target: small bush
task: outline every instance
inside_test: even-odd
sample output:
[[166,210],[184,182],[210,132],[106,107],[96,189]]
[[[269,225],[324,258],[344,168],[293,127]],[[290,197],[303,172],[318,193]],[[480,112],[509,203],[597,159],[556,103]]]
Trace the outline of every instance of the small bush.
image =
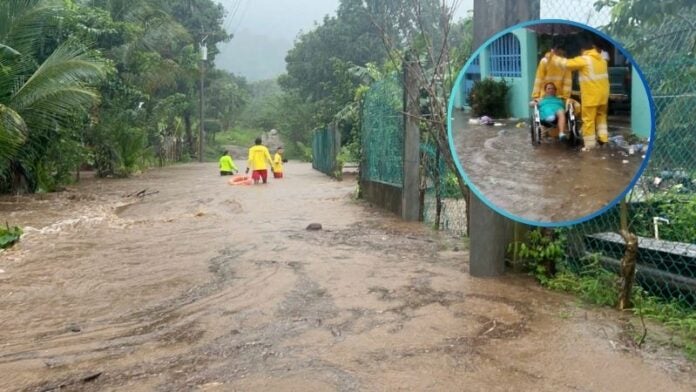
[[496,80],[488,78],[480,81],[476,81],[468,97],[472,108],[473,115],[477,117],[485,115],[496,118],[500,118],[507,117],[508,112],[506,102],[506,97],[510,87],[505,80]]
[[23,233],[21,227],[10,227],[6,224],[5,228],[0,227],[0,249],[8,248],[18,241]]
[[547,232],[540,229],[536,229],[529,232],[525,242],[511,243],[508,247],[508,251],[521,259],[524,269],[532,274],[543,284],[547,284],[550,278],[555,275],[557,268],[557,264],[564,260],[565,256],[564,250],[565,244],[565,236],[559,232],[555,233],[555,239],[553,232]]
[[313,158],[312,152],[312,148],[307,146],[301,142],[297,141],[296,144],[297,151],[299,154],[299,159],[305,162],[312,162]]

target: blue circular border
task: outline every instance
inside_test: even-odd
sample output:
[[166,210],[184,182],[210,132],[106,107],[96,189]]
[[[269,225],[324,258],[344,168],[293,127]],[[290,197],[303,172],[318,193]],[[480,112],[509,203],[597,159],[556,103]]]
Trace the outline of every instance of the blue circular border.
[[[472,192],[486,205],[497,213],[515,221],[532,226],[547,227],[565,227],[585,222],[601,215],[616,205],[633,188],[647,166],[655,143],[655,113],[656,109],[650,89],[640,68],[630,54],[616,41],[604,33],[584,24],[564,19],[541,19],[519,23],[495,34],[480,46],[470,57],[459,72],[449,98],[447,116],[447,129],[448,143],[457,168]],[[614,45],[631,64],[643,83],[649,101],[651,126],[650,137],[645,157],[630,183],[622,192],[604,207],[590,214],[575,220],[554,222],[532,221],[513,214],[495,205],[486,198],[466,174],[461,165],[454,143],[452,135],[452,120],[455,92],[459,91],[460,85],[466,71],[476,57],[495,40],[506,34],[518,29],[540,24],[548,24],[550,23],[572,25],[584,29],[601,37]]]

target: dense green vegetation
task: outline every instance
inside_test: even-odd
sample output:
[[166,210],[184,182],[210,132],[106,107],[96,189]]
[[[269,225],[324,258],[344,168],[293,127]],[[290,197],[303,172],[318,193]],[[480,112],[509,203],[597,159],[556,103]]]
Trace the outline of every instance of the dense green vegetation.
[[[204,65],[206,157],[211,157],[225,144],[249,144],[249,134],[258,135],[273,128],[280,130],[289,157],[304,157],[311,142],[312,130],[333,123],[341,129],[347,160],[358,153],[359,106],[367,85],[401,68],[399,59],[421,28],[432,36],[439,35],[439,17],[435,0],[424,1],[421,15],[416,15],[409,0],[374,1],[342,0],[335,16],[325,18],[316,28],[300,35],[287,55],[287,73],[274,80],[249,83],[243,78],[215,68],[216,45],[231,38],[223,28],[224,8],[213,0],[9,0],[0,3],[0,193],[50,191],[73,180],[77,169],[93,168],[99,176],[126,176],[150,166],[197,159],[201,79],[200,42],[204,41],[209,53]],[[464,23],[456,27],[450,57],[462,63],[470,50],[470,34],[463,34]],[[420,51],[426,55],[426,39],[420,38]]]
[[[432,67],[429,50],[437,52],[438,48],[432,45],[442,37],[442,5],[436,0],[422,0],[418,11],[410,0],[371,1],[342,0],[335,16],[326,18],[314,29],[300,35],[286,57],[286,73],[277,79],[278,89],[268,83],[262,87],[265,93],[255,95],[253,112],[243,118],[248,127],[264,129],[279,129],[288,142],[288,156],[300,156],[304,146],[311,146],[312,130],[334,124],[341,132],[345,159],[354,160],[359,152],[359,109],[366,91],[371,84],[401,71],[403,55],[409,49]],[[467,19],[450,26],[448,55],[451,60],[447,74],[452,78],[467,59],[471,51],[471,20]]]
[[146,166],[191,159],[197,152],[198,106],[200,71],[198,43],[203,40],[209,50],[205,76],[205,88],[210,98],[206,100],[205,123],[212,139],[216,131],[231,128],[249,98],[249,87],[244,79],[213,68],[217,43],[231,38],[222,27],[224,11],[221,5],[211,0],[8,0],[0,3],[0,192],[49,191],[70,180],[79,167],[92,166],[100,176],[126,176]]
[[[552,235],[546,235],[552,231],[536,229],[529,232],[524,241],[511,244],[509,250],[517,264],[536,278],[544,287],[575,294],[585,302],[598,305],[615,307],[618,303],[620,282],[616,272],[607,270],[600,260],[599,254],[590,255],[582,260],[572,260],[565,255],[566,243],[565,231],[561,230]],[[692,305],[678,299],[667,300],[657,297],[639,286],[634,286],[631,295],[634,306],[631,310],[638,317],[661,322],[673,332],[670,343],[683,349],[692,359],[696,359],[696,313]],[[642,333],[637,333],[635,337],[638,344],[645,338]]]

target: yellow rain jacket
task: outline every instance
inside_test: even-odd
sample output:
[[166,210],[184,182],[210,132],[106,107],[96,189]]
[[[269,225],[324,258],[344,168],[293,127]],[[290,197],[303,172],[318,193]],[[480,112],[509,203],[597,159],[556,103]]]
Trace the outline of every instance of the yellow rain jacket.
[[581,56],[569,59],[555,56],[551,57],[553,63],[568,70],[577,70],[581,93],[581,102],[583,107],[607,105],[609,97],[609,84],[608,67],[606,61],[597,50],[594,49],[584,50]]
[[280,153],[275,153],[273,161],[272,170],[275,173],[281,173],[283,172],[283,168],[282,157]]
[[541,59],[537,68],[534,85],[531,97],[533,99],[541,99],[545,94],[544,89],[544,85],[549,82],[554,83],[557,92],[557,96],[565,101],[571,96],[572,82],[571,70],[559,66],[548,60],[550,52],[545,57]]
[[266,161],[272,162],[270,154],[268,150],[265,146],[261,145],[255,145],[249,149],[248,166],[253,170],[266,170],[267,168]]
[[229,172],[234,171],[238,171],[238,169],[235,164],[230,155],[225,155],[220,158],[219,163],[219,167],[220,171]]

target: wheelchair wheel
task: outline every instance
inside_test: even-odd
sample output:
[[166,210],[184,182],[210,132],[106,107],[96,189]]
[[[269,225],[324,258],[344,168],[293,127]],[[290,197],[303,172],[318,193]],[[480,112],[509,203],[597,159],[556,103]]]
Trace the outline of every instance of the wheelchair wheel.
[[537,145],[541,144],[541,139],[542,131],[540,117],[536,101],[532,101],[532,109],[530,117],[530,128],[531,142],[533,146],[537,146]]
[[569,136],[569,146],[574,147],[582,146],[583,142],[581,132],[579,128],[577,119],[574,108],[572,103],[566,102],[566,110],[567,128]]
[[583,141],[578,125],[577,120],[574,116],[568,116],[567,126],[569,137],[569,143],[571,147],[577,147],[582,145]]
[[531,141],[534,146],[541,144],[541,127],[539,123],[535,121],[532,121],[530,127]]

